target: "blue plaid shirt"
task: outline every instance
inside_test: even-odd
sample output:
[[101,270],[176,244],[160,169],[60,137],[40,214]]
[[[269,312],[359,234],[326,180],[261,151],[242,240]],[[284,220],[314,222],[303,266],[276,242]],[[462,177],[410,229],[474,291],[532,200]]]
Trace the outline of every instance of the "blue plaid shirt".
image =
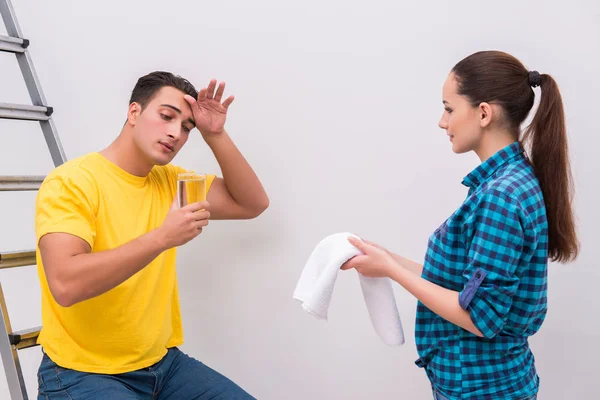
[[485,337],[479,337],[440,317],[419,302],[417,309],[415,335],[419,358],[415,363],[420,367],[424,367],[434,388],[450,399],[524,399],[537,393],[539,381],[534,364],[534,357],[528,345],[528,337],[538,331],[546,315],[547,299],[548,231],[544,199],[537,178],[519,143],[515,142],[503,149],[487,160],[465,177],[462,183],[470,189],[462,206],[441,225],[430,237],[422,275],[424,279],[459,293],[459,305],[469,312],[473,322]]

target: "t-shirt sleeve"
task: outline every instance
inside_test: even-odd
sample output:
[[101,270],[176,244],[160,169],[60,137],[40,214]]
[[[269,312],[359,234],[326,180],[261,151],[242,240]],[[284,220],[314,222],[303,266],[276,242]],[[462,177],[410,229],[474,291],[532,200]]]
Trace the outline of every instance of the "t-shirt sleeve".
[[79,237],[87,242],[93,249],[96,236],[96,213],[94,200],[97,196],[97,190],[93,182],[84,178],[74,179],[67,177],[53,177],[43,182],[38,192],[36,200],[36,211],[35,224],[37,242],[43,236],[49,233],[67,233]]

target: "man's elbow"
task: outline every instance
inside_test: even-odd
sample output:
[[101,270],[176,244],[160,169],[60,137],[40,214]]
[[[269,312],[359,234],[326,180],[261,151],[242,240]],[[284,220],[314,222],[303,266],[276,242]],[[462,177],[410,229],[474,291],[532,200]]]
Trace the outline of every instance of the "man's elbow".
[[70,307],[78,302],[74,293],[75,292],[62,282],[58,280],[53,281],[55,282],[48,282],[50,292],[56,303],[63,307],[67,308]]
[[72,295],[65,291],[59,290],[53,290],[55,291],[51,291],[53,297],[57,304],[61,306],[66,308],[70,307],[76,303]]
[[270,201],[267,195],[265,194],[264,198],[261,203],[259,208],[260,210],[260,211],[257,216],[263,213],[270,205]]
[[255,218],[259,216],[269,207],[270,203],[270,202],[269,198],[265,195],[263,199],[253,207],[251,208],[253,209],[248,210],[249,218]]

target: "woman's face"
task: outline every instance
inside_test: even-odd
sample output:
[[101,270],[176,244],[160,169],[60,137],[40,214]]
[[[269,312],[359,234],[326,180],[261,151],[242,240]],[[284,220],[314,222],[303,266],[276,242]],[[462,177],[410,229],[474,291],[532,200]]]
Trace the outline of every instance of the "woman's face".
[[478,148],[482,137],[482,133],[479,108],[472,105],[466,97],[457,93],[458,85],[455,76],[451,73],[446,80],[443,87],[443,96],[444,112],[438,124],[440,128],[446,130],[452,144],[452,150],[458,154],[469,152]]

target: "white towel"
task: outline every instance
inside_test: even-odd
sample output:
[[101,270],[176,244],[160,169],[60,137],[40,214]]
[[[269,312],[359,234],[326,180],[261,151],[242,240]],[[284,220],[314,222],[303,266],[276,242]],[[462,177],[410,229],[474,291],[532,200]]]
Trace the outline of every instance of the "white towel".
[[[327,320],[327,314],[333,291],[336,278],[342,264],[355,256],[363,253],[347,241],[350,235],[360,240],[357,236],[350,233],[337,233],[324,238],[313,251],[302,272],[293,295],[294,299],[299,300],[305,310],[320,319]],[[359,273],[359,278],[363,294],[371,320],[376,332],[386,345],[395,346],[404,344],[404,335],[390,279],[386,278],[372,278],[366,277]]]

